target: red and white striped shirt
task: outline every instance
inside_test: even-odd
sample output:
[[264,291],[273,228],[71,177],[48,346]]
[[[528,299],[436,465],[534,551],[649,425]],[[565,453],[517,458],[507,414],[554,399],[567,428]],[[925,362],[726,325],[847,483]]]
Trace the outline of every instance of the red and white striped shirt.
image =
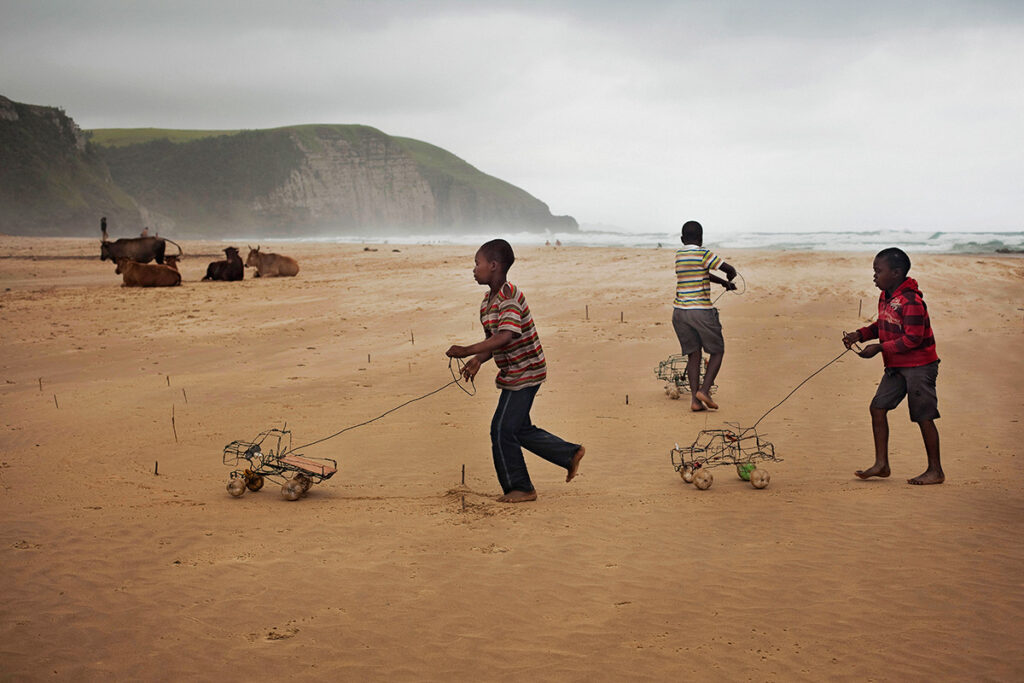
[[517,390],[538,385],[546,379],[546,363],[544,354],[532,316],[524,295],[515,285],[506,282],[492,299],[489,291],[484,297],[480,309],[480,319],[487,338],[501,331],[509,331],[515,335],[511,343],[500,349],[493,351],[492,356],[499,370],[495,384],[501,389]]

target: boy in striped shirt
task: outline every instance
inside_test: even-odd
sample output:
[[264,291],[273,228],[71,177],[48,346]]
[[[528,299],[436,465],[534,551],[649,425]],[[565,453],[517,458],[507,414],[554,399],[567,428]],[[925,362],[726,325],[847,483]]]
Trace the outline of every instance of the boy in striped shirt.
[[909,278],[910,260],[906,253],[892,246],[878,253],[873,261],[874,283],[880,290],[877,321],[869,326],[844,335],[843,341],[848,349],[855,343],[878,338],[879,342],[865,347],[857,353],[862,357],[870,358],[882,353],[885,370],[870,406],[876,462],[868,469],[854,472],[861,479],[890,476],[888,453],[889,428],[886,414],[907,397],[911,421],[918,423],[925,446],[928,462],[927,471],[907,482],[916,485],[942,484],[945,480],[940,460],[939,437],[934,421],[938,418],[936,383],[939,360],[926,306],[916,280]]
[[586,449],[581,445],[570,443],[533,425],[529,413],[540,385],[546,378],[546,362],[537,331],[523,293],[506,279],[507,272],[514,262],[514,252],[507,241],[498,239],[483,244],[475,255],[474,277],[477,283],[490,287],[480,306],[480,318],[485,334],[485,340],[468,346],[452,345],[445,354],[452,358],[469,358],[461,374],[472,380],[484,362],[493,358],[499,370],[496,383],[501,392],[490,430],[494,465],[503,493],[498,502],[516,503],[536,500],[537,494],[529,476],[522,452],[522,447],[567,470],[567,483],[575,477]]
[[[731,291],[737,287],[731,282],[737,275],[735,268],[707,249],[702,247],[703,231],[698,221],[688,221],[682,226],[681,235],[682,247],[676,252],[675,267],[677,281],[672,322],[680,344],[682,354],[688,356],[687,375],[691,389],[691,411],[702,411],[708,408],[717,409],[718,405],[711,399],[711,389],[724,359],[724,340],[717,309],[713,308],[710,296],[710,285],[713,281]],[[700,384],[700,364],[702,360],[702,349],[710,353],[704,379]],[[710,273],[715,268],[727,273],[728,282]]]

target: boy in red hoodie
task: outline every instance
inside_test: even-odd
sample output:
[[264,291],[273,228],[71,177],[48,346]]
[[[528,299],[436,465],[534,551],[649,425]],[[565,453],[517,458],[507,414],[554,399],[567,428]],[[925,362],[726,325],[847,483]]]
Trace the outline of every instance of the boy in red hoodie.
[[938,418],[936,383],[939,360],[926,306],[916,281],[907,276],[911,264],[908,255],[898,248],[887,248],[878,253],[873,262],[874,283],[880,290],[877,321],[869,326],[844,335],[843,341],[848,349],[852,344],[878,338],[880,343],[867,345],[858,355],[868,359],[882,352],[885,370],[870,406],[875,450],[875,463],[868,469],[854,472],[861,479],[890,476],[888,453],[889,431],[887,413],[907,397],[911,420],[919,424],[927,454],[928,466],[924,473],[907,481],[912,485],[943,484],[944,476],[940,461],[939,436],[934,420]]

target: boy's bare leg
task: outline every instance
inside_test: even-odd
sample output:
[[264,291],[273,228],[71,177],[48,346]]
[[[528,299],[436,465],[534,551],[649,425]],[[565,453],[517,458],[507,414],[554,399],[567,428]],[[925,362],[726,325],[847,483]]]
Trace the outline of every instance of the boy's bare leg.
[[527,492],[518,490],[513,490],[497,498],[497,502],[512,503],[518,503],[532,501],[537,499],[536,491]]
[[923,473],[907,481],[911,484],[920,485],[940,484],[944,482],[944,473],[941,467],[939,445],[939,434],[933,420],[918,422],[924,442],[928,459],[928,469]]
[[890,477],[890,469],[888,459],[888,450],[889,428],[887,418],[888,411],[871,407],[870,411],[872,420],[872,427],[875,449],[875,464],[866,470],[856,470],[855,475],[863,479],[874,477]]
[[695,392],[694,397],[709,408],[716,409],[720,406],[711,398],[711,389],[722,365],[724,357],[724,353],[717,354],[710,354],[707,367],[705,373],[704,381],[699,390]]
[[700,378],[700,364],[702,360],[702,355],[699,350],[688,355],[687,372],[687,376],[691,390],[691,410],[695,412],[706,410],[704,403],[698,399],[697,395],[700,391],[699,376]]
[[580,463],[585,454],[585,446],[580,445],[570,463],[566,478],[566,482],[569,482],[577,475]]

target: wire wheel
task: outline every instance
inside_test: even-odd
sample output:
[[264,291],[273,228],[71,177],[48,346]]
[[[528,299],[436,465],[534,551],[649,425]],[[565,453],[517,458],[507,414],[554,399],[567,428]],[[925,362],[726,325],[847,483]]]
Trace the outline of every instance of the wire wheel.
[[286,481],[283,485],[281,492],[283,497],[287,500],[291,501],[295,501],[299,499],[303,493],[302,484],[294,479]]
[[753,471],[750,476],[750,484],[756,489],[763,489],[768,486],[770,480],[770,476],[767,470],[759,468]]
[[246,492],[246,485],[243,479],[239,478],[233,478],[229,480],[226,488],[230,495],[234,497],[240,497]]
[[706,490],[710,488],[713,482],[713,474],[705,468],[701,468],[695,472],[693,482],[694,486],[700,490]]
[[312,478],[307,475],[303,473],[297,473],[293,479],[301,485],[302,489],[302,493],[305,494],[309,490],[313,483]]

